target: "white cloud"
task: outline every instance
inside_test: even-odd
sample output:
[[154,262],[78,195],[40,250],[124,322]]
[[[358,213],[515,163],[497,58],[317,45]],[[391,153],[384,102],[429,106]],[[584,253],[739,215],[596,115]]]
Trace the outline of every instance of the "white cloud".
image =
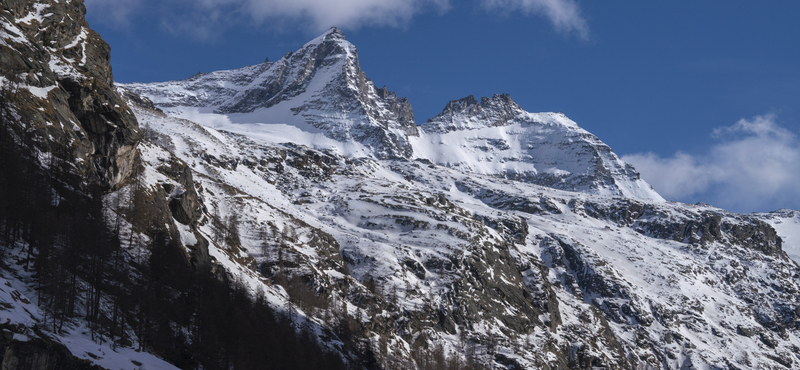
[[742,119],[732,126],[715,129],[712,136],[718,140],[700,155],[694,156],[679,152],[666,159],[652,153],[644,153],[622,156],[623,160],[632,164],[653,187],[665,198],[686,201],[697,199],[734,211],[765,211],[783,207],[800,208],[800,145],[795,134],[777,124],[775,115],[755,116],[751,120]]
[[700,164],[691,156],[685,153],[679,152],[670,158],[662,158],[653,153],[642,153],[623,156],[623,160],[633,165],[652,186],[664,197],[668,199],[682,199],[694,194],[706,191],[713,180],[712,169]]
[[[324,30],[332,26],[353,29],[365,26],[403,26],[415,15],[420,12],[431,8],[439,10],[446,10],[449,6],[448,0],[342,0],[338,1],[322,0],[240,0],[252,16],[259,20],[264,20],[276,18],[286,18],[305,19],[318,31]],[[205,0],[212,3],[214,0]]]
[[[231,27],[240,27],[247,23],[258,25],[268,24],[280,26],[285,25],[305,27],[319,33],[334,25],[344,29],[355,29],[367,26],[405,27],[415,15],[428,11],[445,12],[451,7],[450,0],[237,0],[175,0],[168,2],[152,0],[84,0],[91,18],[107,24],[126,26],[136,17],[158,17],[167,31],[197,38],[219,37],[220,31]],[[527,15],[543,15],[549,19],[557,30],[568,33],[574,32],[583,38],[588,38],[588,28],[576,0],[479,0],[485,9],[492,11],[510,12],[519,11]]]
[[288,24],[298,24],[320,33],[334,25],[346,29],[355,29],[366,26],[386,26],[401,27],[405,25],[418,13],[431,10],[443,12],[449,8],[449,0],[341,0],[337,1],[325,0],[182,0],[165,3],[154,0],[86,0],[85,4],[92,18],[105,23],[127,25],[133,17],[145,15],[143,10],[148,10],[146,16],[158,16],[167,31],[202,39],[219,36],[220,30],[230,27],[240,27],[248,23],[256,25],[267,23]]
[[557,30],[567,33],[575,32],[580,37],[587,40],[589,36],[589,29],[586,20],[581,14],[581,10],[575,0],[482,0],[485,7],[491,10],[497,10],[505,12],[520,11],[527,15],[540,14],[546,16],[553,24]]

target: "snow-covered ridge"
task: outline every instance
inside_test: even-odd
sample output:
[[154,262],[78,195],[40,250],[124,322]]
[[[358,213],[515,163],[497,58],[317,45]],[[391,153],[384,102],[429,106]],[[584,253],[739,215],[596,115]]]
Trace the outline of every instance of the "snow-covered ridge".
[[378,158],[409,158],[412,151],[407,137],[418,133],[409,101],[385,89],[379,89],[367,78],[359,66],[356,47],[347,41],[339,29],[331,29],[294,52],[290,52],[277,61],[237,69],[196,75],[186,80],[147,84],[120,84],[125,88],[150,99],[158,106],[177,115],[185,114],[193,108],[204,114],[212,113],[223,114],[233,123],[288,124],[309,132],[323,132],[329,137],[341,142],[356,141],[371,149],[371,154]]
[[800,211],[785,209],[781,209],[767,213],[758,213],[753,214],[767,223],[774,228],[783,241],[783,248],[791,259],[800,264]]
[[479,102],[472,96],[449,103],[442,113],[423,124],[421,137],[412,141],[416,156],[430,160],[435,163],[475,173],[492,175],[566,190],[660,201],[664,199],[642,179],[633,167],[623,161],[604,143],[561,113],[530,113],[523,110],[507,95],[496,95],[490,98],[485,97]]
[[432,133],[445,133],[460,130],[467,130],[495,126],[506,126],[514,117],[525,112],[511,98],[508,94],[497,94],[490,98],[482,97],[480,102],[471,95],[462,99],[450,101],[441,113],[425,122],[423,126],[426,131]]
[[[798,342],[796,304],[798,267],[786,257],[770,228],[752,216],[731,214],[715,207],[571,192],[431,164],[425,160],[360,160],[294,143],[274,144],[274,138],[217,131],[147,109],[133,108],[141,124],[163,135],[159,141],[196,171],[206,203],[223,215],[239,211],[243,251],[252,256],[266,278],[274,275],[279,263],[275,248],[280,247],[294,266],[289,270],[313,282],[314,287],[344,301],[347,311],[366,323],[395,350],[386,361],[410,355],[414,339],[424,332],[429,342],[460,354],[465,343],[478,342],[478,356],[485,362],[517,363],[519,368],[555,368],[560,358],[573,369],[581,358],[599,368],[753,368],[780,369],[800,362],[792,352]],[[555,132],[568,129],[573,140],[581,139],[577,126],[559,113],[522,113],[507,125],[452,131],[447,134],[529,129],[525,125]],[[265,224],[298,225],[295,242],[287,247],[276,234],[265,249],[257,231]],[[330,269],[330,244],[313,245],[314,235],[330,235],[348,269]],[[374,284],[375,301],[341,287],[356,281]],[[487,352],[490,337],[498,341],[497,357]],[[757,299],[766,302],[758,307],[749,304]],[[794,216],[788,211],[774,216]],[[422,133],[421,140],[435,134]]]
[[442,113],[417,127],[411,106],[405,98],[400,99],[386,88],[377,89],[359,67],[356,49],[336,27],[332,29],[276,61],[237,69],[196,75],[186,80],[144,84],[118,84],[123,88],[151,99],[154,104],[174,116],[197,121],[212,127],[251,136],[268,137],[275,143],[302,141],[304,145],[321,149],[332,149],[341,154],[359,157],[421,159],[475,173],[492,175],[566,190],[662,201],[661,197],[641,178],[634,168],[618,158],[608,146],[560,113],[528,113],[506,94],[478,99],[472,96],[449,102]]

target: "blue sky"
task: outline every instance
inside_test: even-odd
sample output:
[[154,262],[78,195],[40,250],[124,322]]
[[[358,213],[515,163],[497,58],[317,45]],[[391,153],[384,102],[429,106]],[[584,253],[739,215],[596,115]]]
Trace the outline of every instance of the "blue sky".
[[115,80],[123,82],[151,82],[186,78],[196,73],[245,66],[279,58],[334,25],[342,28],[349,40],[358,47],[362,68],[377,86],[385,86],[410,100],[419,124],[440,112],[448,101],[469,95],[484,96],[506,92],[527,111],[561,111],[597,136],[635,166],[665,198],[692,203],[702,201],[740,212],[768,211],[783,207],[800,209],[800,24],[800,1],[588,1],[566,0],[305,0],[177,0],[166,2],[151,0],[86,0],[90,25],[111,45]]

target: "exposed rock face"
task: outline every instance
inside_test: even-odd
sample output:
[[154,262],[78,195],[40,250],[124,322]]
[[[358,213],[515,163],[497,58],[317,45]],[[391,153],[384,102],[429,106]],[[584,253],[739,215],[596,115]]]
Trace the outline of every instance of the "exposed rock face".
[[[2,1],[0,12],[0,130],[7,131],[26,158],[51,173],[55,181],[63,182],[68,192],[80,197],[88,196],[88,189],[99,189],[109,215],[119,214],[127,218],[130,241],[137,232],[143,239],[160,232],[174,240],[192,239],[193,243],[185,243],[188,249],[187,258],[199,269],[211,269],[215,262],[208,254],[208,241],[195,229],[202,216],[203,205],[196,192],[191,172],[187,165],[165,151],[158,164],[143,158],[148,148],[141,145],[142,136],[136,119],[129,107],[114,87],[110,63],[110,48],[87,24],[84,17],[86,10],[81,0],[56,0],[25,1]],[[2,341],[3,369],[93,369],[98,367],[72,357],[68,349],[53,342],[48,332],[26,328],[25,340]],[[136,214],[124,214],[123,208],[132,209],[137,202]],[[159,173],[161,182],[151,182],[153,173]],[[146,105],[147,100],[139,99],[139,103]],[[6,308],[0,301],[0,312]]]
[[488,126],[505,126],[518,115],[524,112],[511,98],[508,94],[497,94],[490,98],[482,97],[479,103],[472,95],[462,99],[450,101],[440,115],[428,120],[425,124],[425,130],[434,133],[445,133],[460,130],[482,128]]
[[89,27],[84,18],[85,9],[81,1],[12,1],[4,1],[0,20],[5,28],[0,34],[0,70],[2,74],[2,89],[3,103],[13,111],[26,126],[9,128],[16,130],[34,130],[41,139],[40,149],[48,152],[67,153],[78,161],[75,165],[89,181],[100,181],[110,187],[115,187],[129,177],[134,166],[135,144],[140,137],[135,117],[114,90],[108,45]]
[[[137,186],[148,164],[141,161],[141,151],[138,145],[142,136],[136,119],[126,102],[114,88],[110,62],[110,47],[89,27],[84,18],[86,10],[81,1],[5,1],[0,16],[4,29],[0,35],[0,66],[2,87],[0,104],[13,119],[5,122],[3,129],[9,130],[21,138],[33,138],[35,149],[43,156],[52,155],[68,163],[87,184],[99,184],[109,191],[132,186],[149,199],[140,202],[148,205],[149,210],[139,209],[152,218],[140,217],[141,231],[163,228],[175,239],[180,238],[172,220],[195,227],[200,218],[202,205],[196,194],[191,172],[186,165],[173,156],[168,162],[157,164],[159,171],[176,184]],[[139,98],[132,102],[147,106],[148,100]],[[53,166],[52,160],[42,165]]]
[[186,80],[149,84],[122,84],[125,88],[150,99],[159,107],[176,112],[186,111],[189,107],[231,115],[235,122],[251,123],[258,122],[304,124],[320,129],[333,139],[344,141],[355,141],[368,147],[377,158],[409,158],[413,153],[407,137],[418,135],[411,106],[407,100],[384,88],[376,88],[360,68],[356,49],[336,27],[275,62],[268,62],[235,70],[198,74]]

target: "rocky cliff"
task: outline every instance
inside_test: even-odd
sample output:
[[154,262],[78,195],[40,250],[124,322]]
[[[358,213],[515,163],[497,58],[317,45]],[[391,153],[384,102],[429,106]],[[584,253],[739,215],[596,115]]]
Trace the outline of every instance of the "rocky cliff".
[[98,181],[110,188],[119,186],[134,170],[134,147],[140,136],[135,117],[114,90],[110,63],[109,46],[89,27],[84,18],[85,9],[81,1],[50,2],[14,1],[4,1],[0,20],[3,24],[0,45],[0,65],[3,101],[7,117],[12,115],[19,124],[6,126],[22,136],[22,132],[41,138],[37,150],[54,153],[62,157],[73,157],[77,169],[87,181]]

